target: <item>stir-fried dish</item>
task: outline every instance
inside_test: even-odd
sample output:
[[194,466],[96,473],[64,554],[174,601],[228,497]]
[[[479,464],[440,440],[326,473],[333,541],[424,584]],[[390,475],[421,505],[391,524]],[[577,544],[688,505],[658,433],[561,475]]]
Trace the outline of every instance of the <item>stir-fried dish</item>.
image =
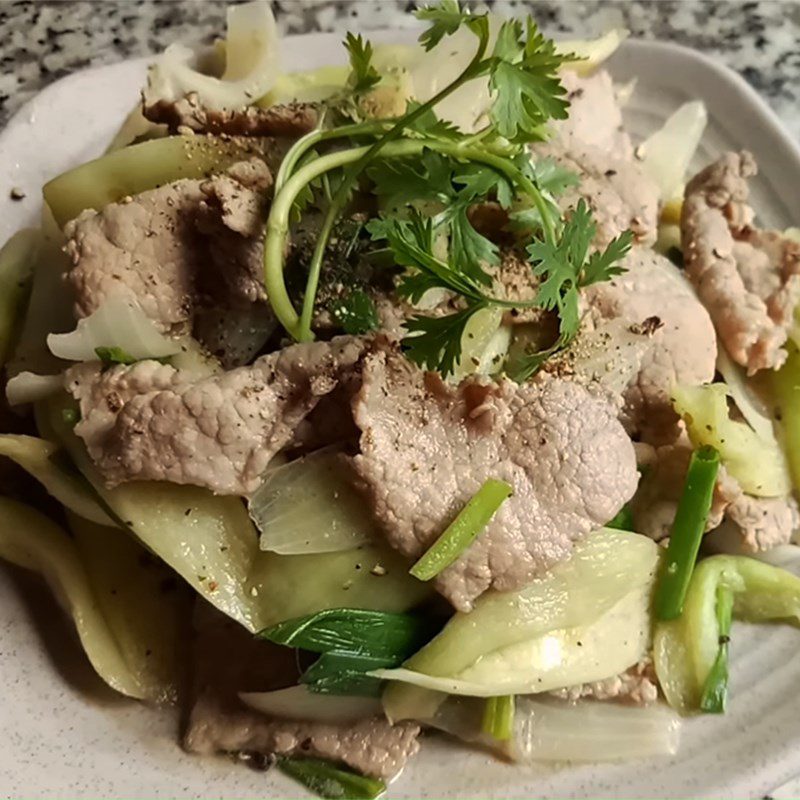
[[416,12],[425,27],[416,45],[379,46],[348,33],[348,64],[299,73],[281,72],[275,23],[264,1],[229,7],[227,37],[203,53],[173,44],[151,67],[141,101],[105,154],[46,183],[41,228],[17,232],[0,253],[0,342],[8,406],[3,412],[0,556],[42,575],[69,615],[97,675],[124,696],[182,708],[184,749],[278,767],[325,797],[375,797],[435,731],[519,762],[633,759],[677,752],[681,719],[726,708],[732,620],[799,622],[800,579],[758,556],[790,541],[797,527],[800,466],[799,240],[794,231],[765,230],[747,200],[757,163],[749,152],[727,152],[693,176],[687,174],[706,121],[703,104],[687,103],[645,142],[630,141],[621,110],[635,87],[616,85],[602,64],[625,36],[618,30],[592,42],[554,43],[533,22],[469,13],[448,0]]

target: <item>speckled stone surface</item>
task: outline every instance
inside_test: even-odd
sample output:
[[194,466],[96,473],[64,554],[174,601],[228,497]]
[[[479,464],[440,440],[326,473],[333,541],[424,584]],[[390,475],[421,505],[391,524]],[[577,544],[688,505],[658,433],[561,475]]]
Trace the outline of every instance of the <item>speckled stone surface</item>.
[[[493,7],[501,13],[520,13],[529,8],[549,33],[567,36],[597,34],[612,26],[626,25],[636,37],[674,41],[698,48],[740,72],[770,103],[796,138],[800,137],[800,0],[746,2],[722,0],[654,0],[613,2],[609,0],[531,0],[495,0]],[[192,42],[211,39],[224,31],[225,0],[38,0],[2,1],[0,11],[0,126],[30,97],[54,79],[86,66],[110,63],[124,58],[155,53],[176,39]],[[282,0],[274,4],[281,29],[290,32],[407,26],[413,22],[408,10],[414,4],[403,0],[352,0],[338,3],[327,0]]]

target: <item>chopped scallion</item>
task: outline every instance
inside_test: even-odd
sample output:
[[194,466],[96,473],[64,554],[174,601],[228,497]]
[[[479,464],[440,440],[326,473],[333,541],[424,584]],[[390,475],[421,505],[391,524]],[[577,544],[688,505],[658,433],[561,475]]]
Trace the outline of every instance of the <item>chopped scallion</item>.
[[458,559],[484,529],[502,504],[513,492],[512,486],[505,482],[489,478],[481,487],[426,553],[415,563],[409,572],[416,578],[426,581],[433,578]]
[[719,453],[714,448],[706,446],[697,450],[692,454],[683,490],[672,527],[670,541],[656,593],[655,612],[658,619],[665,620],[675,619],[682,613],[685,597],[692,575],[711,506],[719,464]]
[[284,758],[277,761],[279,769],[302,784],[320,797],[335,800],[373,800],[385,792],[386,787],[382,780],[367,777],[319,759],[302,759]]
[[731,588],[720,583],[716,590],[716,615],[719,634],[719,649],[713,665],[704,685],[700,703],[701,710],[707,713],[724,713],[726,707],[728,679],[729,675],[728,662],[729,641],[732,622],[732,616],[734,600],[734,594]]
[[486,698],[482,723],[482,729],[484,733],[499,741],[507,741],[512,738],[515,706],[515,699],[513,695],[506,695]]

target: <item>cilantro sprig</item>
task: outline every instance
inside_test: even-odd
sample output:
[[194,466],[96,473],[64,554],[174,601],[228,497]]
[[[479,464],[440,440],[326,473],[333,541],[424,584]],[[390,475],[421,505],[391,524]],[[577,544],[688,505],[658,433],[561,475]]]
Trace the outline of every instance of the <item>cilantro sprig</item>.
[[[447,0],[417,11],[418,18],[429,23],[419,40],[428,51],[464,27],[478,40],[474,56],[457,77],[426,102],[410,101],[403,116],[320,128],[299,140],[286,156],[277,177],[264,248],[266,289],[277,318],[295,339],[306,342],[314,337],[311,323],[327,242],[354,189],[368,177],[384,211],[368,227],[374,239],[384,241],[396,264],[407,269],[398,286],[399,293],[414,303],[430,288],[444,288],[456,295],[452,314],[427,317],[416,314],[404,324],[409,334],[403,344],[410,359],[448,375],[459,362],[465,326],[477,311],[492,305],[517,308],[537,306],[559,315],[559,339],[552,347],[526,359],[519,376],[531,374],[550,354],[567,345],[578,329],[578,293],[583,287],[617,274],[616,264],[631,246],[631,234],[625,234],[600,253],[589,253],[595,227],[587,205],[579,204],[565,220],[554,197],[575,179],[551,162],[532,163],[525,144],[545,138],[547,122],[567,117],[568,102],[558,69],[575,56],[557,53],[554,43],[541,33],[533,20],[504,22],[491,49],[488,15],[464,11],[456,0]],[[488,199],[496,200],[507,212],[511,229],[530,238],[531,278],[540,284],[533,301],[509,301],[491,296],[491,267],[499,261],[498,247],[471,224],[470,208]],[[315,186],[325,190],[322,224],[309,267],[302,308],[298,314],[287,291],[283,275],[285,245],[292,213]],[[437,118],[435,107],[461,87],[478,77],[488,81],[491,101],[485,128],[470,135]],[[348,35],[345,43],[352,67],[347,89],[355,96],[370,90],[381,78],[372,63],[372,46],[360,36]],[[352,322],[352,330],[368,329],[374,321],[363,298],[357,297],[339,323]],[[447,242],[446,258],[439,253],[442,240]]]

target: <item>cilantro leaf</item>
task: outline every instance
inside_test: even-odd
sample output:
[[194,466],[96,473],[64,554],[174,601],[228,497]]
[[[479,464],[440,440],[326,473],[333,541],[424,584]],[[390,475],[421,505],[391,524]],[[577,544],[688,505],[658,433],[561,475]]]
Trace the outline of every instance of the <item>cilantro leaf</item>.
[[391,209],[405,206],[414,201],[440,200],[445,203],[453,194],[450,162],[447,159],[427,149],[420,157],[377,162],[366,172],[375,185],[375,192],[383,201],[385,206]]
[[376,307],[371,297],[362,289],[352,289],[348,295],[332,302],[330,308],[331,313],[334,318],[347,334],[356,335],[363,334],[377,329],[379,325]]
[[[524,41],[520,40],[523,26],[506,23],[504,34],[495,48],[489,83],[493,99],[490,116],[499,134],[512,141],[530,141],[541,139],[543,135],[542,126],[550,119],[565,119],[569,103],[565,98],[566,92],[558,77],[558,70],[566,58],[557,53],[554,42],[544,37],[532,19],[528,18]],[[513,34],[517,34],[517,42],[513,42]]]
[[473,202],[484,198],[493,193],[503,208],[510,207],[514,193],[514,188],[505,175],[483,164],[472,163],[459,166],[454,173],[453,180],[459,187],[459,197],[466,201]]
[[627,230],[611,241],[603,252],[596,252],[591,255],[583,270],[581,278],[581,286],[587,286],[591,284],[608,280],[617,275],[623,274],[626,270],[615,263],[624,258],[630,250],[633,242],[633,231]]
[[462,11],[458,0],[441,0],[436,6],[425,6],[416,10],[415,15],[418,20],[431,22],[431,26],[420,35],[419,40],[427,52],[432,49],[445,37],[453,34],[464,24],[478,36],[488,34],[488,18],[486,14],[473,15],[466,11]]
[[444,213],[450,235],[449,253],[452,266],[475,281],[488,286],[492,283],[491,278],[481,267],[481,263],[496,264],[500,262],[498,246],[479,233],[473,226],[468,217],[468,203],[461,202],[453,205]]
[[356,94],[364,93],[375,86],[381,79],[380,75],[371,63],[373,52],[372,44],[367,40],[363,39],[361,35],[355,35],[347,32],[344,45],[348,52],[351,70],[348,80],[348,85],[352,92]]
[[[532,180],[539,189],[551,219],[560,222],[561,212],[556,198],[568,188],[579,184],[579,177],[574,173],[561,166],[554,160],[550,158],[531,160],[527,153],[523,153],[515,159],[515,165],[522,170],[524,174]],[[511,232],[520,235],[528,235],[542,229],[544,223],[538,207],[525,205],[510,211],[508,228]]]
[[[413,122],[406,130],[408,132],[439,140],[451,141],[458,140],[462,135],[459,129],[449,121],[437,118],[434,108],[430,108]],[[409,100],[405,113],[410,114],[418,110],[421,105],[418,101]]]
[[95,348],[95,353],[98,359],[106,365],[115,365],[119,364],[126,365],[130,365],[136,363],[139,359],[132,356],[120,347],[113,346],[109,347],[102,346]]
[[484,302],[478,302],[452,314],[436,317],[423,316],[417,315],[405,321],[405,327],[409,333],[402,341],[403,348],[408,358],[424,368],[441,372],[445,377],[454,371],[456,365],[460,362],[462,347],[461,343],[465,328],[472,315],[485,306]]

